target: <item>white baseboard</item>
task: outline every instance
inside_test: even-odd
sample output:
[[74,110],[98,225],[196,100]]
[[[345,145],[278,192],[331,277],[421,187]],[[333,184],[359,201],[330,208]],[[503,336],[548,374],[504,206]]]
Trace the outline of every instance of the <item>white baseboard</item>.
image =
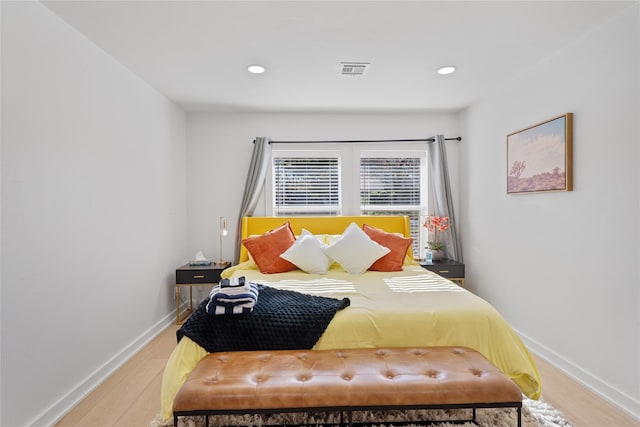
[[558,369],[571,378],[599,396],[614,406],[627,413],[640,421],[640,401],[619,390],[596,376],[586,371],[552,350],[527,336],[517,331],[525,344],[531,351]]
[[52,426],[95,389],[133,356],[175,321],[175,311],[167,315],[133,341],[112,358],[97,369],[84,380],[48,408],[43,411],[28,423],[26,426],[31,427]]

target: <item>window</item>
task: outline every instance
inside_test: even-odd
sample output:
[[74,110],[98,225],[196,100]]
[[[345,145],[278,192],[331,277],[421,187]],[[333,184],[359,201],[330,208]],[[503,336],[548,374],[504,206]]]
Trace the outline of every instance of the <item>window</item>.
[[272,170],[274,195],[273,200],[273,212],[274,216],[287,215],[337,215],[341,214],[340,191],[340,162],[338,157],[323,157],[319,158],[303,157],[293,157],[291,153],[282,157],[273,157]]
[[[416,156],[415,152],[411,157],[406,153],[397,153],[403,157],[388,157],[390,153],[362,153],[360,159],[360,213],[364,215],[406,215],[410,217],[411,236],[413,240],[413,252],[417,257],[420,253],[420,215],[427,211],[424,199],[423,183],[424,155]],[[382,157],[372,157],[374,154]]]
[[274,147],[272,152],[271,179],[267,187],[267,200],[271,201],[271,214],[276,216],[297,215],[406,215],[410,217],[411,235],[414,241],[412,250],[417,257],[421,252],[419,216],[427,213],[426,168],[426,150],[424,145],[393,143],[393,149],[347,144],[334,144],[322,150],[319,145],[313,150],[285,150]]

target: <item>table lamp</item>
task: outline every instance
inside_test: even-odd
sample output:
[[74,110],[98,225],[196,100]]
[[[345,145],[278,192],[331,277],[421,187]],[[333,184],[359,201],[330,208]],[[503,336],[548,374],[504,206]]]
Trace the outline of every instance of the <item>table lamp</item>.
[[223,240],[228,234],[227,223],[227,219],[224,217],[220,217],[220,227],[219,231],[220,247],[220,260],[215,262],[215,265],[220,267],[224,266],[229,263],[223,259]]

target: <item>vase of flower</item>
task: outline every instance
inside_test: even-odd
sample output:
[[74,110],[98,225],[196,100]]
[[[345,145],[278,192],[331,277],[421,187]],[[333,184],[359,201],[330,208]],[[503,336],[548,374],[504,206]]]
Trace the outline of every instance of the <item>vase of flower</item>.
[[432,256],[430,257],[432,261],[436,261],[440,260],[444,258],[444,251],[442,250],[431,249],[427,248],[427,252]]
[[423,227],[425,227],[431,235],[426,247],[427,252],[431,253],[431,260],[439,260],[444,258],[444,253],[445,245],[439,238],[439,234],[447,230],[450,225],[448,216],[444,216],[428,215],[423,223]]

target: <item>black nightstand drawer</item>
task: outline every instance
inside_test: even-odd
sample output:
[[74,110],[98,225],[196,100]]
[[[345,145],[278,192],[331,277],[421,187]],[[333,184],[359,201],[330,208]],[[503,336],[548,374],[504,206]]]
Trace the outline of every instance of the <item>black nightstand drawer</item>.
[[446,278],[465,278],[465,265],[457,261],[449,259],[443,259],[441,260],[435,261],[431,264],[421,263],[422,267],[423,267]]
[[446,278],[465,278],[464,265],[425,265],[424,267],[433,272],[437,273],[437,274]]
[[222,269],[210,267],[197,268],[193,267],[187,270],[176,269],[176,284],[186,284],[209,283],[216,283],[220,280],[220,276]]

